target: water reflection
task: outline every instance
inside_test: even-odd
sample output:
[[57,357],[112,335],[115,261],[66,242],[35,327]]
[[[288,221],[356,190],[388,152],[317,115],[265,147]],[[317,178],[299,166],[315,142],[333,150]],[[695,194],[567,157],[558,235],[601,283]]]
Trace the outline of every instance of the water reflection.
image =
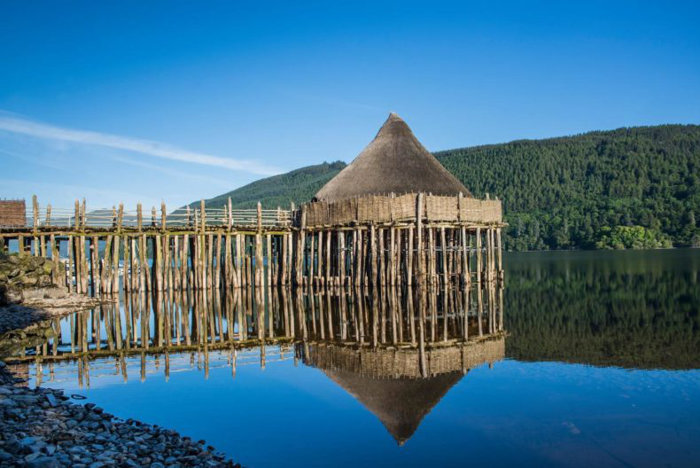
[[120,375],[124,382],[136,377],[143,381],[150,375],[161,373],[168,379],[172,373],[197,370],[208,376],[212,368],[230,367],[232,378],[240,366],[253,364],[264,368],[274,362],[288,360],[318,368],[376,415],[399,444],[403,444],[416,430],[422,419],[471,368],[503,359],[505,354],[502,301],[504,292],[495,283],[481,289],[415,291],[411,289],[386,289],[383,293],[369,294],[335,289],[294,294],[285,290],[269,289],[260,294],[250,290],[232,290],[222,296],[207,296],[206,291],[149,295],[125,295],[119,301],[48,323],[54,336],[41,345],[25,350],[15,357],[12,367],[15,373],[34,379],[36,385],[59,384],[75,378],[79,388],[89,388],[98,379]]
[[135,417],[205,439],[250,466],[358,466],[461,466],[467,462],[482,465],[497,464],[608,466],[661,464],[695,467],[700,457],[697,441],[700,433],[700,271],[700,250],[653,252],[563,252],[508,255],[505,289],[433,291],[425,294],[409,289],[386,290],[383,294],[334,290],[297,295],[271,289],[258,296],[245,290],[214,298],[201,295],[140,297],[131,295],[117,303],[51,323],[54,337],[17,355],[14,370],[30,377],[30,384],[53,386],[84,394],[89,400],[122,417]]
[[555,361],[641,369],[700,369],[700,250],[674,250],[676,251],[571,252],[512,254],[508,257],[508,282],[505,292],[509,338],[507,344],[507,357],[525,361]]

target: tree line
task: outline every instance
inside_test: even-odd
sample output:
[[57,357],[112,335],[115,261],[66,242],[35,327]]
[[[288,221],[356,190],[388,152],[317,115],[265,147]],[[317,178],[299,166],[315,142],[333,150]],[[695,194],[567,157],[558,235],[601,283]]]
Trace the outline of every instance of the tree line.
[[[497,196],[503,201],[505,218],[509,225],[504,234],[504,247],[509,250],[658,248],[672,246],[700,246],[700,125],[662,125],[592,132],[574,136],[537,140],[528,140],[444,151],[435,154],[439,161],[468,187],[476,197]],[[322,186],[346,166],[344,162],[338,161],[301,168],[288,173],[260,180],[207,201],[208,206],[223,206],[230,195],[236,208],[253,208],[259,199],[265,208],[289,207],[291,202],[298,204],[309,201]]]

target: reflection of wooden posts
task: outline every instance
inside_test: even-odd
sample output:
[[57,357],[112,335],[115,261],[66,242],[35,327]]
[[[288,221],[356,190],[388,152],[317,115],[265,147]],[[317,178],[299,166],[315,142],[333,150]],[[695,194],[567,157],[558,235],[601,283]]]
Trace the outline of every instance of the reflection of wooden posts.
[[419,314],[418,321],[419,364],[421,375],[423,378],[428,377],[427,361],[426,356],[425,347],[426,335],[425,331],[426,309],[427,308],[425,293],[425,288],[419,288],[418,293],[419,302],[418,307]]

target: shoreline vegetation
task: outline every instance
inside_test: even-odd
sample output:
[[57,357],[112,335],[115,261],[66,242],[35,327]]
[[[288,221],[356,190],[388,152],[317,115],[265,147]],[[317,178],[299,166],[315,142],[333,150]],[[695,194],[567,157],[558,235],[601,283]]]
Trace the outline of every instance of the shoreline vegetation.
[[14,376],[7,370],[4,359],[19,350],[43,342],[53,331],[47,320],[94,307],[102,301],[86,296],[68,292],[51,274],[56,270],[51,261],[40,257],[0,254],[0,466],[57,467],[64,466],[98,468],[112,466],[149,466],[153,468],[163,468],[167,466],[183,466],[232,467],[239,466],[202,440],[195,441],[174,431],[131,419],[121,420],[90,403],[84,405],[74,402],[60,390],[39,387],[31,389],[26,378]]
[[[510,251],[637,248],[700,247],[700,125],[659,125],[590,132],[581,135],[535,140],[526,140],[436,152],[435,157],[477,197],[498,196],[503,202],[505,221],[510,224],[504,231],[504,250]],[[287,208],[292,202],[297,205],[310,200],[319,189],[347,165],[341,160],[302,168],[283,174],[259,180],[238,189],[207,200],[207,206],[222,208],[230,196],[234,208],[254,208],[260,200],[264,209]]]

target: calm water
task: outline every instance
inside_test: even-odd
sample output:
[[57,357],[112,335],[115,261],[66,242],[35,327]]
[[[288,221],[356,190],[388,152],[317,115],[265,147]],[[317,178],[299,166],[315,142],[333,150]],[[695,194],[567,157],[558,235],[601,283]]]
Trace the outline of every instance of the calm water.
[[[196,439],[202,438],[247,466],[454,466],[490,464],[601,466],[700,466],[700,250],[645,252],[574,252],[507,254],[505,289],[484,291],[481,307],[474,293],[450,292],[420,299],[406,290],[380,298],[318,295],[306,297],[272,295],[261,300],[246,296],[169,298],[149,302],[136,298],[52,324],[62,335],[28,352],[28,359],[14,369],[30,376],[30,382],[78,393],[112,413],[173,428]],[[34,362],[32,354],[67,356],[84,350],[92,359]],[[230,347],[260,337],[270,343],[263,347]],[[416,343],[397,348],[391,342]],[[478,308],[483,311],[479,333]]]

